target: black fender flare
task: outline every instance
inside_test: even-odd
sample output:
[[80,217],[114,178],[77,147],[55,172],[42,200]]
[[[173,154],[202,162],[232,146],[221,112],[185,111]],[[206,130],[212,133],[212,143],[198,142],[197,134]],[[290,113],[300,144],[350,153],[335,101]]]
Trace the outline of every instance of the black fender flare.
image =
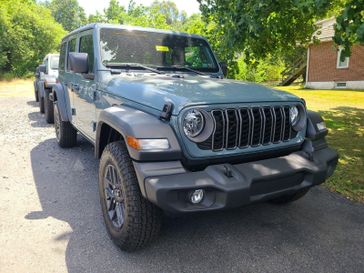
[[38,92],[38,80],[36,80],[38,79],[34,80],[33,84],[34,86],[34,91],[37,92]]
[[71,121],[72,119],[72,111],[70,106],[70,102],[68,94],[62,84],[58,83],[52,87],[52,91],[53,97],[54,102],[57,102],[58,108],[61,116],[61,120],[64,121]]
[[328,131],[326,127],[324,130],[319,130],[317,126],[318,123],[323,122],[324,122],[324,120],[318,112],[310,111],[312,110],[307,110],[307,124],[306,137],[307,137],[312,140],[315,140],[323,138],[328,134]]
[[99,158],[102,152],[101,142],[103,127],[105,125],[112,128],[122,135],[122,136],[125,141],[128,136],[147,139],[155,138],[156,139],[161,138],[168,139],[170,147],[168,150],[158,151],[138,151],[132,148],[127,145],[129,153],[132,159],[138,161],[154,161],[177,160],[181,158],[181,149],[174,130],[168,122],[161,121],[158,117],[130,107],[121,105],[122,106],[114,106],[103,110],[99,113],[96,131],[95,156]]

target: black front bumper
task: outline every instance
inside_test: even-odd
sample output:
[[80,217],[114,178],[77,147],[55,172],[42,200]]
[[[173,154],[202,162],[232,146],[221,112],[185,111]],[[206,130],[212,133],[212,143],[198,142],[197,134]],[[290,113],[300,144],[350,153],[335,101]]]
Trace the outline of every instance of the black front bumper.
[[[149,163],[134,163],[136,171],[143,195],[149,200],[164,210],[171,212],[186,212],[203,211],[237,207],[254,202],[268,200],[283,195],[293,193],[299,190],[323,183],[328,177],[332,175],[337,164],[338,158],[337,152],[329,148],[314,151],[309,157],[306,152],[300,151],[284,156],[246,163],[236,164],[221,164],[208,166],[203,171],[191,172],[187,171],[177,163],[173,165],[161,163],[159,167],[144,165]],[[192,204],[188,198],[191,192],[196,189],[204,189],[204,198],[200,204]]]

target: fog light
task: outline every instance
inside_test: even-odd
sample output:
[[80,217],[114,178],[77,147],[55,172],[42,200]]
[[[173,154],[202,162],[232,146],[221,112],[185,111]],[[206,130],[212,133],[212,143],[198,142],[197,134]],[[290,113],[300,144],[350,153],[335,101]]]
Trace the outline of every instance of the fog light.
[[204,195],[204,190],[202,189],[198,189],[193,191],[190,193],[190,201],[192,204],[196,204],[200,203],[203,199]]

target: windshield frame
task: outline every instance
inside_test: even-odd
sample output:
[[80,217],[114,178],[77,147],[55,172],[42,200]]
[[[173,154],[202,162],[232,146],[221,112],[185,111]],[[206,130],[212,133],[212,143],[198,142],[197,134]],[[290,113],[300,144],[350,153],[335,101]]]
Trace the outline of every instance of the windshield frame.
[[[144,32],[155,33],[163,35],[174,35],[182,37],[197,39],[201,39],[205,44],[205,46],[208,51],[210,55],[211,60],[214,66],[214,71],[205,71],[197,69],[193,67],[187,66],[186,67],[196,70],[202,73],[207,75],[211,75],[222,76],[222,71],[219,63],[217,58],[208,41],[205,37],[197,35],[171,31],[165,30],[160,30],[147,28],[137,27],[124,27],[109,25],[111,26],[99,26],[97,33],[97,53],[99,61],[99,70],[107,71],[111,69],[103,64],[101,43],[101,31],[105,29],[119,30],[124,31],[135,31]],[[166,66],[162,68],[157,68],[162,72],[169,72],[174,73],[178,70],[178,73],[197,74],[193,72],[185,69],[176,70],[176,68]],[[147,70],[135,69],[128,69],[133,71],[134,70],[138,72],[145,73],[151,73]],[[157,65],[141,63],[140,64],[147,66],[153,67],[154,68],[159,66]]]

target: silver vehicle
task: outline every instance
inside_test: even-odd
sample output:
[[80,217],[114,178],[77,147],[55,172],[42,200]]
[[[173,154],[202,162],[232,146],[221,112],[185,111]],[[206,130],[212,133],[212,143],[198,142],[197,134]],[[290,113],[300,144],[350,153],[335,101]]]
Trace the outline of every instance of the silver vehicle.
[[58,76],[58,72],[59,54],[47,54],[44,59],[42,64],[37,67],[36,71],[34,84],[35,96],[37,103],[39,100],[40,110],[41,113],[45,113],[46,121],[49,123],[53,123],[53,103],[49,99],[49,94],[51,93],[52,87],[56,84]]

